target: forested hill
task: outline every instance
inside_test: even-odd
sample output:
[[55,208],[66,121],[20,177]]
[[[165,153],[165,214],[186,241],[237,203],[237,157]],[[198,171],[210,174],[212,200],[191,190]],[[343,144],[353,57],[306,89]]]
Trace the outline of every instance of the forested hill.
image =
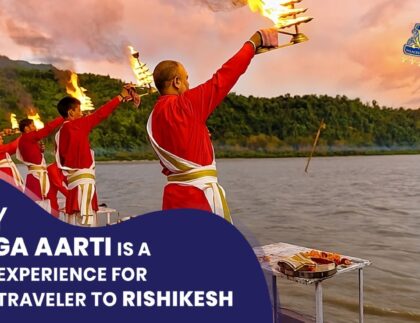
[[[247,97],[232,93],[222,103],[209,120],[208,125],[218,153],[222,156],[292,156],[306,154],[311,146],[321,120],[325,121],[326,129],[322,131],[317,152],[324,154],[337,154],[404,151],[415,152],[420,149],[420,110],[393,109],[380,106],[374,101],[366,104],[357,99],[350,99],[345,96],[318,96],[314,95],[292,96],[285,94],[275,98],[265,98]],[[57,79],[57,73],[51,65],[36,65],[21,61],[12,61],[0,55],[0,129],[10,128],[9,113],[15,113],[18,119],[25,117],[27,109],[32,106],[36,108],[44,121],[57,117],[56,104],[66,94],[65,89]],[[157,95],[143,97],[142,105],[139,111],[127,103],[92,132],[91,140],[98,157],[123,159],[138,158],[148,158],[153,156],[147,141],[145,125]],[[119,93],[122,82],[109,77],[91,74],[80,74],[79,79],[80,85],[86,88],[96,108]]]

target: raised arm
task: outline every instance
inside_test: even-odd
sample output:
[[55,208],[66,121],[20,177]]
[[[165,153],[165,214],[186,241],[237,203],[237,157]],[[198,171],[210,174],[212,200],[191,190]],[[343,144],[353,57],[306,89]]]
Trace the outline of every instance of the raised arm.
[[46,124],[42,129],[28,133],[27,136],[33,137],[31,138],[38,141],[48,136],[58,127],[62,124],[64,120],[62,117],[59,117]]
[[119,95],[96,110],[96,111],[89,115],[83,118],[83,122],[85,122],[87,127],[89,131],[111,115],[112,113],[118,106],[122,100],[121,96]]
[[11,155],[15,154],[17,149],[20,138],[19,136],[18,138],[11,142],[6,144],[0,145],[0,153],[7,153]]
[[278,46],[278,32],[276,28],[270,28],[268,29],[262,29],[254,33],[251,37],[235,55],[230,59],[214,74],[212,78],[203,84],[184,93],[185,98],[190,100],[194,109],[200,109],[195,113],[199,113],[204,122],[213,111],[217,107],[232,88],[240,77],[246,70],[257,49],[262,48],[270,48]]
[[101,122],[110,116],[110,115],[118,106],[122,102],[126,102],[134,100],[135,93],[135,89],[134,85],[130,84],[125,84],[122,89],[120,94],[102,106],[90,115],[83,118],[83,121],[86,125],[89,131],[96,126]]
[[204,122],[229,92],[235,84],[239,78],[246,70],[251,60],[255,54],[255,48],[251,42],[246,42],[240,50],[230,59],[206,82],[190,90],[186,91],[183,95],[191,102],[194,109],[200,109],[197,111]]

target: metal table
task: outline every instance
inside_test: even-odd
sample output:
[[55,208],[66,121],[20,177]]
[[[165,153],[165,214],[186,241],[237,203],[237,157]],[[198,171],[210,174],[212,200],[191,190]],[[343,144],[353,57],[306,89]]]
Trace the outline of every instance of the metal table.
[[[106,216],[106,225],[110,225],[114,223],[111,220],[111,216],[114,215],[117,220],[115,221],[121,221],[119,214],[119,213],[116,209],[100,206],[98,211],[95,213],[93,221],[93,227],[97,227],[99,222],[99,218],[103,216]],[[63,202],[59,200],[60,205],[64,205],[60,208],[60,218],[65,222],[73,225],[77,225],[76,222],[76,218],[65,213],[65,209],[64,204]]]
[[[260,262],[263,270],[271,274],[272,278],[273,306],[274,323],[278,323],[277,302],[278,295],[277,284],[277,277],[294,281],[298,283],[308,285],[315,284],[316,318],[316,323],[323,323],[323,301],[322,282],[323,280],[332,278],[343,273],[358,270],[359,274],[359,322],[364,323],[363,288],[363,268],[371,264],[372,263],[368,260],[342,255],[344,257],[351,260],[352,264],[345,267],[339,266],[335,275],[325,278],[310,279],[288,276],[280,272],[279,268],[277,264],[281,257],[288,257],[300,252],[305,252],[313,249],[305,247],[280,242],[260,247],[256,247],[253,249]],[[263,260],[268,258],[268,262]]]
[[106,207],[99,207],[99,209],[97,212],[96,216],[96,220],[95,222],[97,227],[98,219],[99,216],[106,215],[106,225],[110,225],[112,224],[111,217],[112,214],[116,214],[117,219],[119,216],[119,214],[116,209],[114,209]]

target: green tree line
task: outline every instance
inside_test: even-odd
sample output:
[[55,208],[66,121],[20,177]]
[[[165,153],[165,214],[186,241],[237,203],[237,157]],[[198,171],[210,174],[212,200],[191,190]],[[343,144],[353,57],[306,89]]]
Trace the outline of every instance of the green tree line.
[[[321,120],[327,124],[321,134],[318,150],[318,154],[350,154],[412,152],[420,152],[420,110],[397,109],[381,106],[375,101],[367,102],[342,96],[313,95],[293,96],[286,94],[273,98],[261,98],[230,93],[207,122],[219,156],[294,156],[305,155],[310,150]],[[44,121],[51,120],[57,116],[56,104],[66,94],[65,88],[58,79],[57,72],[52,66],[42,65],[42,68],[27,63],[23,66],[16,64],[2,65],[0,59],[0,129],[10,128],[9,113],[15,113],[18,119],[25,118],[28,107],[34,107]],[[147,119],[157,98],[155,94],[143,97],[140,109],[136,109],[130,104],[125,104],[91,133],[91,143],[98,157],[104,159],[125,159],[154,158],[147,139],[146,130]],[[90,74],[79,74],[79,84],[86,88],[95,106],[99,107],[119,93],[123,81],[106,76]],[[47,145],[52,151],[52,138],[48,138]]]

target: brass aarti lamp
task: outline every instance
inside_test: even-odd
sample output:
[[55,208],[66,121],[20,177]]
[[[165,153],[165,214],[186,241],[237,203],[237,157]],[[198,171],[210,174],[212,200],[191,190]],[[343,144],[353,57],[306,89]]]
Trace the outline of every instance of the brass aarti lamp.
[[141,62],[139,56],[139,52],[132,47],[133,46],[128,46],[130,53],[130,64],[137,81],[136,87],[140,90],[139,96],[142,96],[154,93],[157,91],[155,87],[152,86],[153,80],[153,76],[148,67],[145,63]]
[[[261,48],[257,50],[257,54],[289,46],[307,41],[309,38],[298,29],[300,24],[309,22],[314,18],[310,17],[296,17],[299,15],[306,12],[308,8],[295,8],[295,4],[299,3],[303,0],[287,0],[283,1],[275,0],[249,0],[248,4],[254,12],[257,10],[263,15],[269,18],[274,22],[274,27],[278,29],[278,33],[292,36],[289,42],[281,44],[274,48]],[[295,27],[293,32],[283,30],[291,27]]]

